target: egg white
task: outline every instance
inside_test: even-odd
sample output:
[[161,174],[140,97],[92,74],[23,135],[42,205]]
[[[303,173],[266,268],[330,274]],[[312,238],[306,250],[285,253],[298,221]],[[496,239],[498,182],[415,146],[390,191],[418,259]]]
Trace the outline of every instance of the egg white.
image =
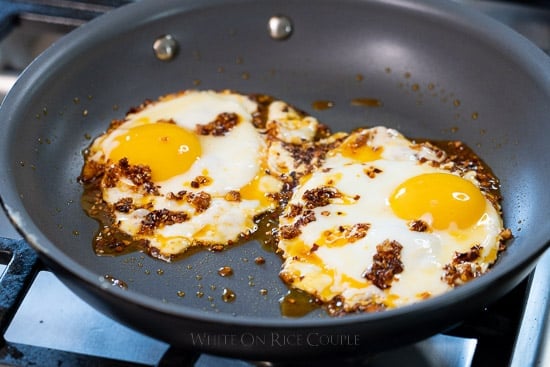
[[[241,190],[254,182],[260,195],[267,196],[280,192],[283,182],[280,172],[270,172],[268,162],[268,146],[274,141],[306,141],[314,139],[318,125],[317,119],[299,113],[283,101],[269,100],[265,126],[255,126],[253,120],[259,109],[258,103],[249,96],[227,91],[195,91],[191,90],[165,96],[156,101],[146,103],[127,115],[124,120],[114,125],[103,135],[95,139],[89,149],[87,160],[111,166],[118,164],[110,159],[111,152],[117,147],[118,139],[131,129],[141,125],[169,121],[195,134],[200,144],[201,154],[187,171],[154,184],[158,192],[152,193],[140,188],[128,177],[122,177],[113,185],[106,184],[105,177],[101,186],[102,200],[113,208],[118,201],[131,199],[135,207],[125,212],[113,210],[114,221],[119,229],[137,239],[145,239],[158,257],[167,260],[195,245],[228,245],[257,230],[256,219],[258,215],[276,208],[278,204],[276,198],[265,200],[242,198],[238,200],[229,200],[227,195]],[[151,212],[162,210],[184,213],[190,218],[180,223],[163,224],[150,233],[141,232],[142,223]],[[222,135],[202,135],[196,132],[197,125],[205,125],[213,121],[222,113],[235,113],[240,121]],[[174,200],[171,196],[183,191],[194,194],[205,193],[211,198],[207,210],[199,210],[186,200]],[[196,186],[193,181],[198,177],[208,177],[208,183]]]
[[[313,208],[315,219],[300,227],[301,232],[297,237],[288,239],[281,238],[278,245],[285,259],[280,276],[293,287],[307,292],[324,302],[332,302],[337,296],[345,312],[364,309],[373,306],[380,308],[392,308],[412,303],[447,292],[454,287],[444,280],[445,271],[444,266],[451,263],[455,254],[469,251],[473,245],[478,244],[483,248],[481,256],[477,261],[483,272],[495,261],[499,243],[499,235],[503,229],[501,217],[490,201],[486,200],[485,213],[476,224],[469,228],[458,231],[433,230],[422,232],[410,231],[408,221],[395,216],[387,200],[397,186],[409,178],[426,173],[443,172],[453,174],[440,166],[441,155],[425,146],[420,147],[410,142],[395,130],[378,127],[355,132],[349,136],[368,132],[372,146],[383,146],[383,151],[377,160],[361,163],[334,150],[319,169],[314,172],[297,187],[280,220],[280,228],[295,225],[299,218],[289,214],[293,206],[304,206],[303,194],[310,190],[321,187],[332,187],[342,194],[343,198],[335,198],[327,205]],[[394,240],[402,244],[401,259],[404,270],[395,276],[390,288],[380,289],[363,276],[372,267],[377,245],[386,240]],[[370,227],[364,237],[338,246],[319,245],[325,231],[339,232],[338,228],[350,227],[358,223],[368,223]],[[364,172],[372,166],[380,170],[372,178]]]
[[227,92],[201,91],[186,91],[185,93],[168,97],[147,106],[137,113],[130,114],[126,117],[125,122],[105,136],[97,140],[92,148],[104,157],[108,157],[117,144],[116,139],[120,136],[126,134],[132,127],[164,120],[172,120],[179,126],[191,131],[195,130],[197,124],[206,124],[214,120],[222,113],[235,113],[243,120],[223,136],[197,135],[202,149],[201,157],[192,166],[188,171],[163,182],[157,182],[164,194],[171,192],[177,192],[184,189],[194,190],[189,184],[195,177],[204,175],[205,170],[212,179],[212,184],[200,189],[215,195],[221,195],[231,190],[237,190],[252,180],[259,171],[260,158],[263,154],[264,144],[258,132],[251,123],[252,113],[256,111],[258,105],[246,96]]

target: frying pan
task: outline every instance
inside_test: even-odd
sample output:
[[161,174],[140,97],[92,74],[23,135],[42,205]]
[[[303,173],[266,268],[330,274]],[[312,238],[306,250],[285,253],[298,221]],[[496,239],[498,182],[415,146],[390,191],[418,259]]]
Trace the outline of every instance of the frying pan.
[[[38,57],[21,76],[1,107],[0,165],[2,205],[17,228],[49,267],[77,294],[109,316],[133,328],[178,347],[255,360],[276,360],[365,354],[418,340],[453,327],[472,312],[482,309],[514,287],[532,270],[539,255],[548,247],[550,202],[546,184],[550,181],[550,152],[547,148],[550,108],[550,61],[546,55],[513,31],[456,3],[444,1],[372,0],[307,1],[281,0],[142,1],[108,13],[75,30]],[[96,257],[90,242],[99,225],[84,214],[80,204],[82,189],[77,180],[83,161],[81,151],[116,118],[122,118],[127,108],[176,90],[193,89],[231,89],[244,93],[263,93],[275,96],[311,113],[336,131],[381,124],[398,129],[408,137],[465,141],[487,162],[501,180],[505,223],[516,236],[489,273],[448,293],[417,304],[384,312],[331,318],[320,308],[302,317],[282,317],[279,300],[288,292],[277,276],[282,260],[254,241],[217,253],[203,251],[170,264],[137,253],[114,257]],[[177,53],[159,60],[151,45],[165,34],[177,42]],[[267,23],[275,15],[292,22],[283,38],[271,37]],[[216,273],[221,266],[232,266],[235,275],[223,278]],[[222,301],[223,288],[232,289],[237,296],[233,302]],[[350,104],[357,98],[377,100],[375,106]],[[267,260],[262,266],[253,261],[260,255]],[[320,105],[333,108],[315,110]]]

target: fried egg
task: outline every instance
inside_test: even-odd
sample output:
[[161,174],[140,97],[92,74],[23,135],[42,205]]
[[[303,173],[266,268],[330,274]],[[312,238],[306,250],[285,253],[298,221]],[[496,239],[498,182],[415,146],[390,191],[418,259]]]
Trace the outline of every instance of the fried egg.
[[[112,224],[105,227],[100,236],[110,246],[120,246],[120,241],[106,239],[115,229],[130,236],[135,241],[143,241],[154,256],[167,260],[193,246],[202,245],[214,248],[231,244],[257,230],[257,216],[278,206],[277,196],[284,182],[280,172],[270,173],[269,165],[281,166],[276,162],[267,163],[268,142],[307,141],[313,139],[319,126],[317,120],[300,113],[284,102],[266,98],[261,99],[228,91],[186,91],[165,96],[154,102],[148,102],[130,111],[123,120],[113,122],[106,133],[95,139],[87,151],[81,180],[85,182],[98,181],[102,206],[112,217]],[[260,110],[268,110],[264,118]]]
[[415,144],[395,130],[381,127],[353,131],[327,154],[325,159],[318,169],[302,177],[280,218],[278,248],[285,260],[279,276],[293,288],[309,293],[319,301],[329,305],[329,310],[334,314],[358,311],[375,311],[402,306],[441,294],[485,272],[495,262],[502,243],[510,234],[503,226],[499,204],[491,198],[477,178],[476,173],[454,162],[441,150],[430,144]]
[[382,126],[334,133],[316,119],[284,102],[265,95],[245,95],[229,91],[196,91],[191,90],[164,96],[133,109],[121,120],[112,121],[106,132],[95,139],[85,152],[85,162],[79,179],[85,186],[83,201],[87,213],[100,222],[100,229],[94,241],[97,254],[110,254],[143,249],[153,256],[168,261],[194,247],[206,247],[217,251],[249,237],[258,230],[260,217],[266,213],[280,213],[276,231],[269,231],[265,243],[275,243],[283,262],[279,276],[290,287],[311,295],[333,314],[391,309],[439,295],[484,273],[494,264],[511,232],[503,226],[496,178],[486,172],[478,160],[470,160],[426,142],[416,144],[397,131]]

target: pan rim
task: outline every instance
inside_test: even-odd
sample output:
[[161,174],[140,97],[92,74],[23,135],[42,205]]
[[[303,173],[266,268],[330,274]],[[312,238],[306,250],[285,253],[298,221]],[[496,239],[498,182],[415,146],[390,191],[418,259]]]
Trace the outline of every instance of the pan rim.
[[[422,315],[431,310],[452,305],[461,300],[467,300],[474,296],[481,294],[493,284],[506,278],[515,276],[512,271],[498,273],[491,271],[451,291],[435,297],[412,304],[376,313],[365,313],[349,314],[344,317],[302,318],[292,318],[278,317],[268,318],[260,316],[240,315],[232,315],[228,313],[211,313],[194,307],[164,302],[157,299],[129,289],[123,289],[114,286],[102,276],[95,274],[66,255],[50,243],[39,243],[37,238],[32,234],[32,230],[26,229],[16,218],[20,217],[20,212],[16,212],[7,205],[1,196],[0,203],[6,211],[25,241],[50,263],[62,264],[63,271],[67,271],[78,281],[101,291],[106,292],[111,296],[137,306],[142,307],[148,310],[208,323],[240,326],[249,328],[253,327],[285,329],[291,328],[326,327],[340,326],[369,321],[383,322],[417,314]],[[526,272],[530,271],[529,263],[534,265],[535,260],[550,246],[550,239],[546,244],[530,255],[525,257],[522,262],[516,263],[512,270],[524,267]],[[83,272],[74,272],[70,269],[80,268]]]

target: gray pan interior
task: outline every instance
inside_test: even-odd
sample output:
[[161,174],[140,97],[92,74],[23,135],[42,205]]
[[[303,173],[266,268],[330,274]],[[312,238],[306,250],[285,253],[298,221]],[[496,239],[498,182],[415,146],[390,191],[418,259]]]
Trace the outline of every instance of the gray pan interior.
[[[114,11],[74,31],[40,56],[25,72],[7,98],[0,112],[2,131],[0,138],[1,193],[4,206],[20,231],[42,257],[73,290],[107,314],[139,330],[179,346],[194,347],[211,352],[251,358],[276,358],[339,353],[364,353],[424,337],[443,330],[511,289],[530,271],[550,238],[550,197],[546,186],[550,179],[550,155],[547,145],[550,110],[550,63],[547,56],[506,27],[449,1],[369,1],[351,0],[329,1],[264,0],[190,1],[145,1]],[[264,93],[279,97],[312,114],[337,131],[378,124],[396,128],[411,137],[463,140],[475,149],[501,179],[505,220],[516,236],[492,272],[448,294],[413,306],[382,313],[330,318],[320,310],[301,318],[282,318],[278,300],[288,292],[277,276],[281,259],[253,242],[219,253],[202,252],[169,265],[138,253],[114,258],[95,256],[90,243],[98,224],[85,215],[80,206],[81,187],[76,180],[83,162],[81,152],[114,118],[122,118],[128,108],[167,93],[190,88],[235,90],[246,93]],[[285,41],[271,40],[266,29],[269,17],[279,14],[288,15],[294,23],[294,34]],[[151,43],[162,34],[171,34],[180,44],[176,59],[166,63],[155,58]],[[304,340],[282,338],[296,336],[345,335],[357,338],[321,348]],[[375,98],[383,103],[381,107],[351,106],[353,98]],[[232,335],[232,339],[196,343],[196,333],[208,333],[213,336]],[[233,289],[238,297],[232,304],[221,301],[223,287]],[[322,100],[332,101],[335,107],[315,112],[311,103]],[[104,279],[105,274],[128,283],[128,290],[119,289]],[[215,270],[226,265],[233,267],[235,275],[222,279]],[[253,261],[258,255],[268,259],[265,265],[258,265]]]

